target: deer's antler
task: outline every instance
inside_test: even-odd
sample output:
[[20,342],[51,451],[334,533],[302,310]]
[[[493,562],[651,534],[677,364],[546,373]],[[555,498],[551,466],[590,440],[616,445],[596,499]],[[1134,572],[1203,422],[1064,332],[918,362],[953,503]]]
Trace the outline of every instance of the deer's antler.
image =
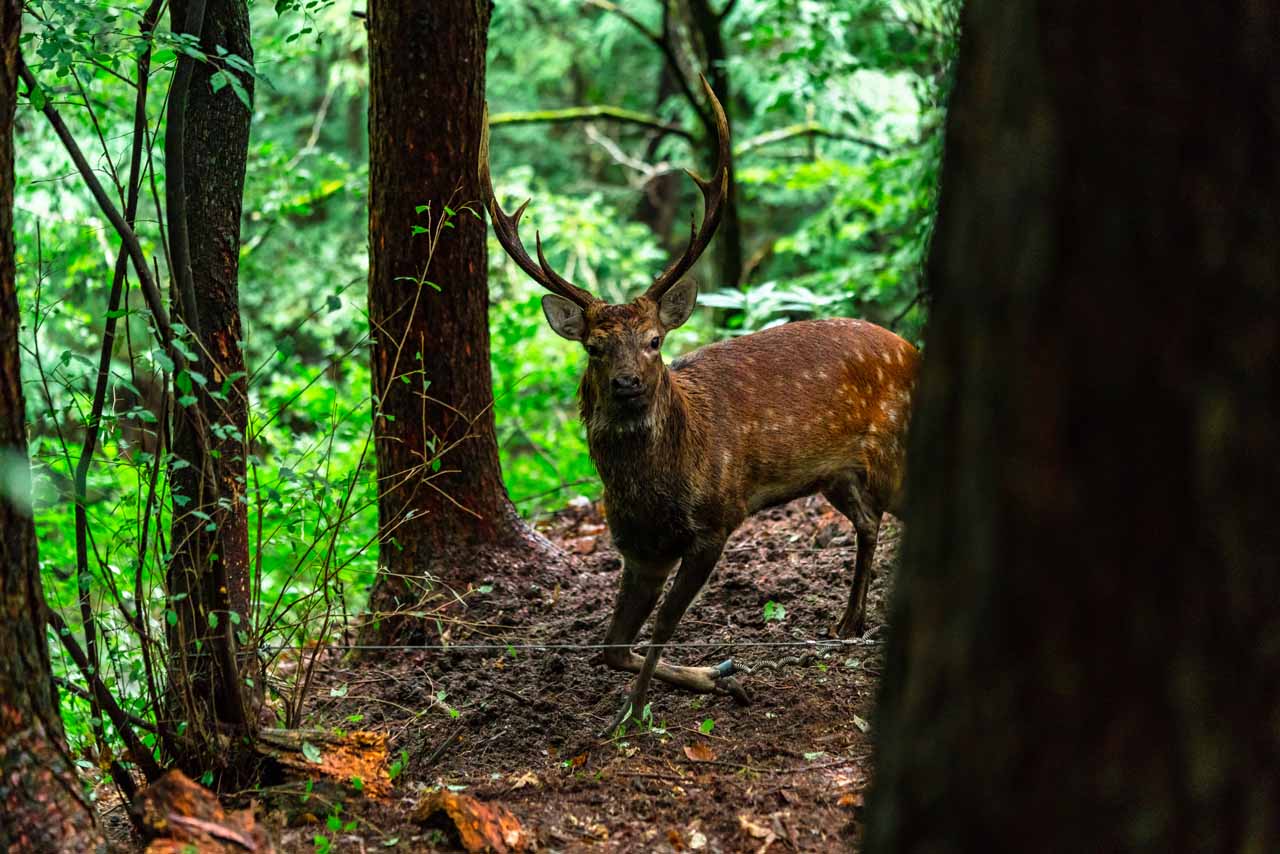
[[731,160],[731,146],[729,125],[722,106],[705,77],[701,75],[701,81],[711,104],[716,126],[717,144],[717,166],[710,180],[705,180],[691,170],[686,170],[698,186],[704,198],[704,214],[701,226],[695,226],[691,216],[691,231],[690,242],[682,254],[672,262],[645,292],[646,296],[657,301],[689,271],[706,249],[719,224],[723,210],[723,204],[729,189],[729,171]]

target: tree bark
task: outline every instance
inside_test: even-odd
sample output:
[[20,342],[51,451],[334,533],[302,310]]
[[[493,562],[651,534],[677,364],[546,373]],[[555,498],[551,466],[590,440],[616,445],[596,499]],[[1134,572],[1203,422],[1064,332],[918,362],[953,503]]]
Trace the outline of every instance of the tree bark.
[[877,715],[878,775],[868,808],[869,852],[1056,851],[1207,852],[1280,850],[1280,527],[1274,522],[1275,487],[1280,481],[1280,160],[1280,16],[1272,6],[1232,0],[1169,12],[1153,5],[976,0],[968,5],[947,138],[940,219],[927,272],[936,300],[911,442],[907,537],[893,607],[885,679]]
[[32,515],[24,404],[18,344],[19,312],[16,295],[13,217],[14,158],[13,133],[17,91],[17,66],[21,5],[17,0],[0,0],[0,851],[91,851],[106,850],[92,810],[81,794],[80,784],[68,754],[51,675],[45,628],[46,605],[43,596]]
[[[370,604],[376,617],[417,603],[427,588],[416,581],[431,575],[462,584],[490,571],[510,571],[509,559],[496,564],[496,555],[546,546],[519,520],[502,483],[495,433],[487,319],[486,221],[466,210],[483,211],[477,171],[484,110],[485,54],[490,7],[486,1],[446,0],[425,4],[399,0],[372,0],[369,9],[370,107],[369,298],[377,467],[379,480],[380,562],[383,571]],[[456,212],[432,249],[434,234],[447,208]]]
[[[252,114],[228,84],[215,93],[211,77],[220,70],[236,76],[252,99],[253,78],[219,61],[219,47],[252,63],[248,12],[245,0],[207,0],[200,46],[215,61],[195,63],[181,118],[183,191],[196,324],[188,318],[179,292],[171,298],[175,315],[199,333],[198,371],[208,379],[176,390],[180,405],[174,406],[173,453],[187,465],[174,466],[170,474],[175,503],[171,535],[173,556],[169,570],[170,594],[189,594],[174,605],[180,620],[170,632],[170,644],[187,652],[176,675],[175,686],[187,717],[205,724],[197,731],[206,737],[220,724],[243,728],[256,718],[257,691],[240,689],[246,676],[260,686],[254,655],[240,655],[232,673],[223,656],[209,654],[220,645],[235,647],[234,631],[249,629],[251,599],[245,490],[247,402],[238,295],[238,266],[242,199]],[[185,21],[191,0],[174,0],[171,10],[176,26]],[[206,763],[210,757],[192,757],[191,762]],[[179,226],[169,229],[172,239]]]

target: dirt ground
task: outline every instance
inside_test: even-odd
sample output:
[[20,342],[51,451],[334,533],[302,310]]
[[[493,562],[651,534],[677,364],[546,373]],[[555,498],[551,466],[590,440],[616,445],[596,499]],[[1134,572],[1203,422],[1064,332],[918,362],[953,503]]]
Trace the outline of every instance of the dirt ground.
[[[388,799],[351,797],[341,803],[341,830],[333,830],[320,797],[311,803],[314,816],[288,827],[279,811],[265,817],[280,852],[459,851],[457,836],[412,822],[413,808],[426,792],[440,787],[506,808],[523,827],[537,850],[564,852],[825,852],[857,849],[863,793],[869,782],[871,709],[882,660],[884,606],[899,539],[898,523],[886,518],[869,595],[868,638],[816,647],[751,647],[751,642],[828,640],[846,602],[855,552],[850,524],[822,500],[814,497],[757,515],[735,534],[707,589],[682,621],[673,641],[718,644],[668,652],[676,663],[711,664],[731,657],[755,671],[741,679],[754,698],[747,707],[724,695],[693,695],[655,681],[651,694],[652,725],[610,740],[596,737],[619,707],[630,677],[607,670],[599,650],[377,651],[331,659],[317,687],[309,726],[387,732],[392,757],[404,764]],[[484,579],[486,592],[472,600],[464,615],[476,628],[450,631],[454,643],[600,644],[610,613],[621,564],[595,507],[581,501],[542,524],[543,533],[574,556],[561,565]]]

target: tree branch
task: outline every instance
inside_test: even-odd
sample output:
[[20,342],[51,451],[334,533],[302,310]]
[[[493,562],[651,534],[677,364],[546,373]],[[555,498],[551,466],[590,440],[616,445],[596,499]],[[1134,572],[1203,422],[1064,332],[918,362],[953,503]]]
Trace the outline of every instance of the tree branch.
[[609,0],[586,0],[587,4],[612,13],[621,18],[657,47],[662,54],[683,94],[699,118],[701,124],[709,133],[714,126],[712,115],[707,111],[698,97],[680,65],[673,46],[667,33],[656,33],[652,31],[636,18]]
[[807,122],[788,126],[761,134],[743,141],[736,149],[735,154],[741,155],[772,144],[799,137],[812,136],[853,142],[883,153],[889,153],[892,149],[884,144],[867,138],[830,129],[816,122]]
[[45,608],[46,621],[52,627],[89,686],[97,700],[149,782],[157,780],[164,772],[151,753],[139,739],[124,711],[102,681],[97,671],[92,671],[84,652],[80,649],[64,619],[54,610]]
[[491,116],[489,121],[490,127],[543,123],[564,123],[599,119],[640,126],[678,135],[692,142],[693,134],[680,125],[664,121],[658,117],[618,107],[604,105],[576,107],[548,110],[498,113]]

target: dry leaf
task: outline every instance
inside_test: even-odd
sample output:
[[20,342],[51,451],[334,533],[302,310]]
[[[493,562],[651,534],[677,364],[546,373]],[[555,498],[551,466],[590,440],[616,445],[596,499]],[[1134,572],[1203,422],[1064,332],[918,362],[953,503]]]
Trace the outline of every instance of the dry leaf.
[[745,814],[739,814],[738,817],[739,824],[742,829],[754,838],[762,839],[775,835],[772,830],[757,823],[750,818]]
[[572,767],[577,768],[583,766],[586,762],[588,757],[586,753],[583,753],[571,758],[570,763]]
[[668,830],[666,834],[667,840],[673,849],[679,851],[684,850],[685,845],[682,836],[678,830],[673,828]]
[[857,715],[853,715],[853,723],[861,732],[866,733],[870,730],[870,725],[866,720]]
[[693,830],[690,835],[689,840],[689,848],[692,850],[700,850],[706,847],[707,843],[707,837],[699,830]]
[[840,806],[849,806],[857,808],[861,808],[864,804],[863,794],[860,791],[855,793],[846,793],[840,796],[836,803]]
[[683,749],[686,756],[691,760],[697,762],[707,762],[714,761],[716,757],[714,752],[706,742],[698,742],[692,745],[685,745]]
[[526,771],[525,773],[511,780],[513,790],[520,789],[527,786],[536,787],[540,785],[540,780],[534,772],[530,771]]
[[597,544],[597,538],[593,536],[588,536],[570,539],[566,542],[570,550],[579,555],[586,555],[594,552]]
[[419,823],[451,823],[456,829],[463,846],[469,852],[493,851],[502,854],[523,851],[530,847],[532,841],[516,817],[500,804],[481,802],[472,797],[444,790],[427,793],[414,810],[414,820]]
[[603,533],[607,528],[607,526],[600,524],[585,523],[579,526],[579,534],[585,536],[595,536]]

